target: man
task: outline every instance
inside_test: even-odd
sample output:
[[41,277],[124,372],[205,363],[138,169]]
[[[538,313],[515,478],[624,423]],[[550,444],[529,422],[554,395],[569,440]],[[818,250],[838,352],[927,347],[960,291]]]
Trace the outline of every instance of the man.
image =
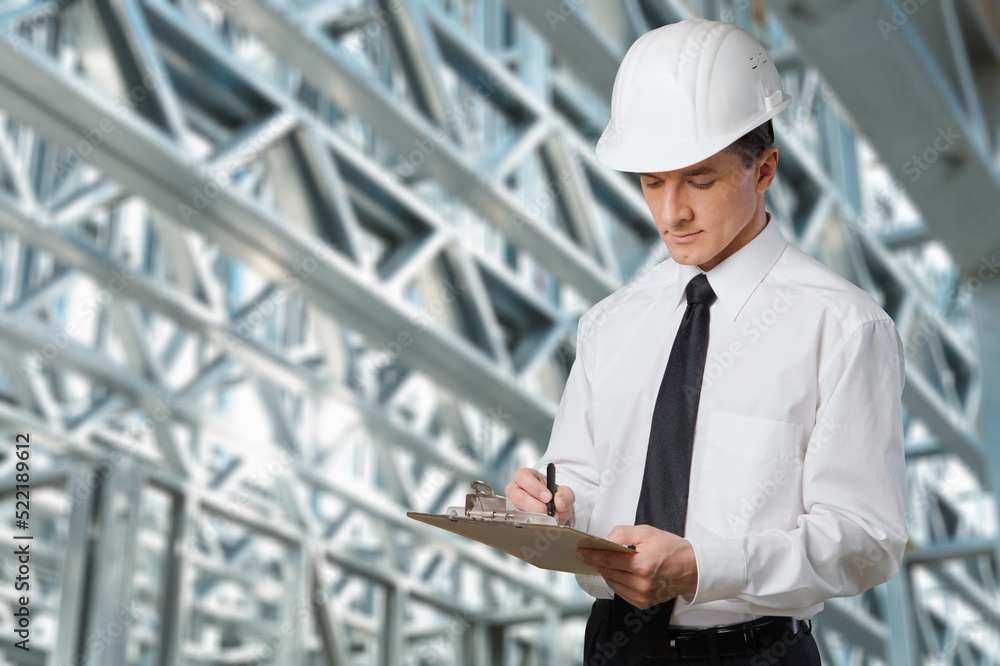
[[770,120],[790,104],[771,58],[754,38],[732,25],[691,19],[640,36],[626,55],[615,80],[611,119],[596,149],[600,161],[615,169],[638,173],[647,204],[671,257],[591,308],[579,321],[577,354],[556,416],[548,449],[536,468],[519,469],[505,494],[518,509],[543,512],[550,497],[540,470],[555,462],[560,482],[554,500],[558,521],[633,547],[634,555],[582,550],[577,554],[601,575],[577,577],[581,587],[596,598],[585,636],[585,664],[820,664],[809,621],[830,597],[854,595],[887,580],[898,571],[906,538],[906,499],[900,398],[903,382],[902,344],[891,320],[869,295],[787,243],[763,206],[779,162]]

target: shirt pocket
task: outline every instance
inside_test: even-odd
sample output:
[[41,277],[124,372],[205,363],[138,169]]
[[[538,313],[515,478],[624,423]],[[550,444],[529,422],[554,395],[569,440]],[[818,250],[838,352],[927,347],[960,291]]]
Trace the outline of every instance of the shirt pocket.
[[769,528],[789,529],[792,515],[797,515],[801,499],[801,475],[803,458],[801,440],[803,428],[798,424],[713,410],[709,415],[708,430],[700,473],[698,521],[720,536],[738,537],[756,533]]

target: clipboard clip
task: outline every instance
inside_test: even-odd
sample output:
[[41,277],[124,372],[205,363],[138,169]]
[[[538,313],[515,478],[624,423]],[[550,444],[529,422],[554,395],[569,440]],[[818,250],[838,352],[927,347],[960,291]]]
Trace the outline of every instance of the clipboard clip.
[[489,485],[482,481],[477,480],[470,483],[474,493],[467,495],[464,511],[459,507],[451,507],[447,508],[447,514],[452,521],[462,518],[494,522],[503,522],[517,524],[525,524],[558,525],[556,519],[545,514],[520,511],[513,508],[504,496],[497,495]]

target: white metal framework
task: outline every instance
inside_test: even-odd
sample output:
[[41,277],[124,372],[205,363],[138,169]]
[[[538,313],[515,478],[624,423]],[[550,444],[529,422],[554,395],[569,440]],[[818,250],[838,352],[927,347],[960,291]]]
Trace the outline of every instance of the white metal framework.
[[[826,664],[987,664],[999,662],[995,474],[1000,473],[998,380],[982,370],[1000,351],[982,332],[1000,317],[1000,287],[979,269],[997,246],[997,26],[980,20],[996,3],[952,0],[944,23],[914,18],[904,39],[886,41],[886,61],[907,85],[883,88],[858,73],[882,54],[868,38],[893,3],[852,3],[863,16],[844,21],[820,0],[764,3],[612,0],[5,0],[0,6],[0,498],[13,506],[14,433],[32,436],[33,651],[14,649],[8,610],[0,611],[0,664],[510,664],[577,664],[588,601],[569,576],[547,573],[406,520],[405,510],[436,512],[460,502],[473,478],[498,487],[543,450],[573,355],[576,320],[587,307],[666,256],[635,181],[597,165],[591,149],[607,119],[611,82],[625,47],[637,33],[691,15],[709,15],[753,30],[768,46],[797,104],[776,122],[782,163],[768,205],[787,237],[879,298],[907,345],[905,409],[913,539],[900,577],[857,598],[831,601],[816,624]],[[966,49],[973,65],[939,68],[930,79],[959,90],[977,108],[947,148],[946,88],[923,88],[917,73],[942,52],[905,56],[921,43],[914,34],[955,57]],[[929,147],[939,153],[903,195],[904,154]],[[0,605],[14,603],[11,555],[2,555]],[[831,43],[863,45],[868,58],[838,58]],[[961,209],[960,239],[946,213]],[[941,237],[957,261],[946,260],[934,237]],[[843,108],[872,142],[855,135]]]

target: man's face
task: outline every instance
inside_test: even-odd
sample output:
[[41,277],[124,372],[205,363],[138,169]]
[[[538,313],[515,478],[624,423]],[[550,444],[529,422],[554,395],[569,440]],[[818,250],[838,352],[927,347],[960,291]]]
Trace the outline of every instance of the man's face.
[[772,182],[777,163],[777,150],[772,147],[764,151],[751,168],[744,167],[736,154],[722,151],[698,163],[680,170],[640,174],[643,193],[658,230],[672,257],[677,263],[698,266],[707,271],[748,243],[764,226],[763,194]]

